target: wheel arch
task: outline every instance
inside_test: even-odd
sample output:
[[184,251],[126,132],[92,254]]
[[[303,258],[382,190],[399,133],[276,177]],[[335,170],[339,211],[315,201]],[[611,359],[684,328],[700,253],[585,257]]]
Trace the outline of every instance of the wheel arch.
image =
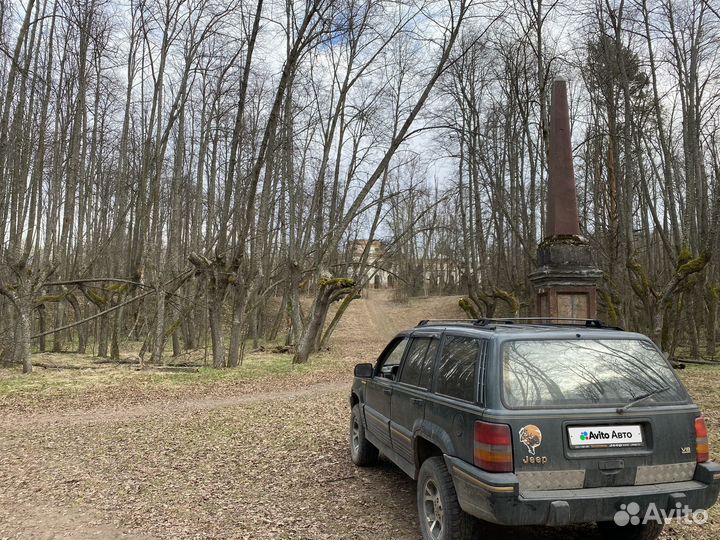
[[431,457],[443,457],[445,454],[454,455],[454,447],[449,435],[438,426],[424,421],[419,423],[414,430],[415,435],[413,438],[413,452],[415,464],[416,478],[419,470],[425,460]]
[[431,457],[442,457],[444,452],[438,446],[438,445],[421,435],[415,438],[414,446],[415,466],[419,470],[425,460]]

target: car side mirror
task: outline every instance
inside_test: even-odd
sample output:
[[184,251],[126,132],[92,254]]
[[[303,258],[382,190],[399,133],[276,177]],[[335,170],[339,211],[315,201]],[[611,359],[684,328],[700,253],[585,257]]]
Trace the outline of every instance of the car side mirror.
[[361,378],[372,378],[374,369],[372,363],[360,363],[354,366],[354,376]]

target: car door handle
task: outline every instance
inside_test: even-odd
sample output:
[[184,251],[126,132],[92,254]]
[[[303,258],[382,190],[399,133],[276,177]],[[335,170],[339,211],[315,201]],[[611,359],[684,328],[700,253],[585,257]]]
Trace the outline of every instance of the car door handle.
[[411,403],[412,403],[417,406],[420,406],[424,404],[424,400],[422,399],[416,398],[412,398],[410,399]]
[[392,393],[392,389],[388,388],[386,388],[382,391],[387,395],[391,395]]

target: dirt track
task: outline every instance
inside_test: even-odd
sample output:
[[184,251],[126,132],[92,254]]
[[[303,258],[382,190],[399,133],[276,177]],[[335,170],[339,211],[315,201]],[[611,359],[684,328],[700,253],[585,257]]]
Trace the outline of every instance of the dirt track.
[[17,430],[23,431],[29,428],[42,428],[50,426],[76,427],[101,424],[123,423],[144,418],[157,418],[198,413],[211,413],[217,410],[268,401],[282,401],[300,399],[313,399],[323,395],[347,389],[348,383],[344,382],[319,383],[295,389],[261,392],[255,392],[250,394],[218,397],[201,397],[176,402],[172,404],[151,401],[122,409],[112,408],[98,408],[90,411],[78,410],[57,413],[53,412],[39,413],[28,416],[23,413],[9,413],[0,420],[0,429],[5,435]]
[[[352,466],[347,451],[348,395],[351,361],[346,372],[323,381],[300,379],[301,387],[293,387],[293,380],[262,382],[246,393],[224,389],[217,395],[158,401],[151,399],[125,408],[107,406],[55,412],[41,407],[2,411],[0,447],[0,538],[418,538],[414,483],[386,460],[375,468],[359,469]],[[454,298],[432,299],[399,306],[380,296],[354,302],[334,341],[333,348],[359,361],[372,359],[397,329],[415,324],[420,318],[457,316]],[[559,530],[537,529],[511,532],[513,537],[596,538],[592,527]],[[492,528],[491,536],[507,537],[511,531]]]

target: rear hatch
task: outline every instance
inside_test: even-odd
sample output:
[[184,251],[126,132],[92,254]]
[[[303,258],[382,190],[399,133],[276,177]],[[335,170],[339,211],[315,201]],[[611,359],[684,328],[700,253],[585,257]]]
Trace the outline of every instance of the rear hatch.
[[693,477],[696,461],[696,420],[698,411],[669,364],[650,341],[634,339],[539,339],[506,341],[503,346],[503,400],[513,436],[514,466],[523,493],[551,490],[643,485],[689,480]]

